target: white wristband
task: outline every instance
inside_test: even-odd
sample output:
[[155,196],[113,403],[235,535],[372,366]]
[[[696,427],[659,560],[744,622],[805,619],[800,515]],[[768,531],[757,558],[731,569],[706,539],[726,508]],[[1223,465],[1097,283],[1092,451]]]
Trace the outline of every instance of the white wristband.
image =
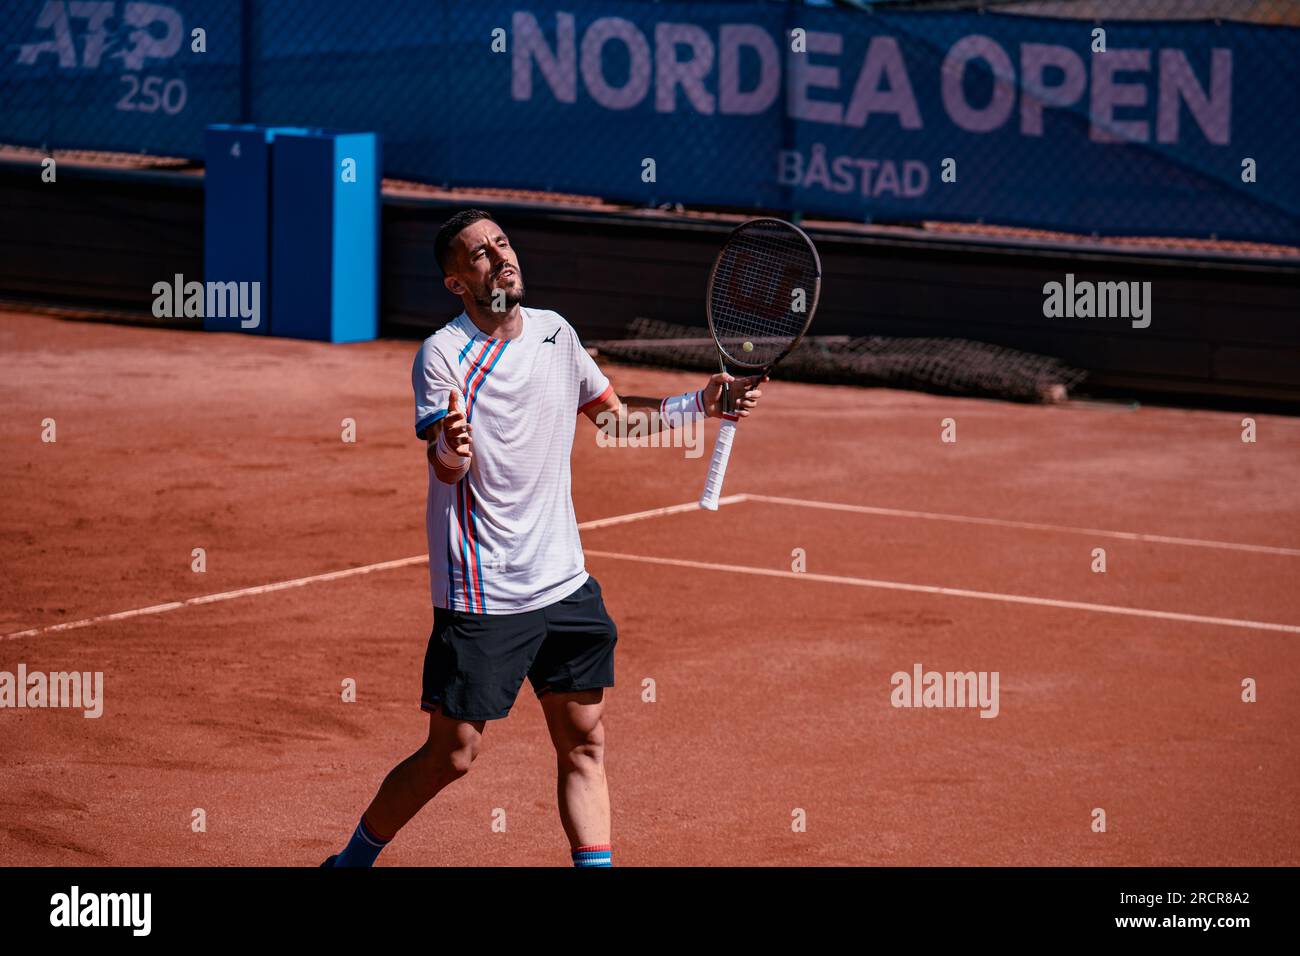
[[435,454],[439,462],[452,471],[459,470],[467,464],[468,460],[455,452],[447,443],[445,437],[446,433],[445,429],[440,429],[435,444]]
[[702,389],[666,398],[661,402],[660,411],[661,418],[665,420],[669,427],[675,427],[707,417],[703,401]]

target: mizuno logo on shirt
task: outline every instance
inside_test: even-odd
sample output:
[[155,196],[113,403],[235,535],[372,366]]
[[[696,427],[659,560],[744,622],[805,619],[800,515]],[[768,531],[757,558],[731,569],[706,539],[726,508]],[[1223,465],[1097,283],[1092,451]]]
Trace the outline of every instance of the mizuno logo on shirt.
[[561,329],[557,328],[551,337],[542,340],[546,343],[552,344],[556,344],[556,337]]

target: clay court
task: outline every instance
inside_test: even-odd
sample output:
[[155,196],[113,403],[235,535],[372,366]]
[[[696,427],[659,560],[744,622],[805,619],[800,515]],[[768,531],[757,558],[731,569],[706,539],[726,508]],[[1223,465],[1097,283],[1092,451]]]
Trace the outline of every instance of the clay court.
[[[1258,414],[1258,442],[1242,442],[1242,413],[1077,403],[1054,407],[775,381],[740,433],[719,512],[697,510],[714,427],[697,459],[676,448],[597,448],[593,426],[580,418],[573,462],[575,503],[589,565],[620,628],[617,680],[606,715],[616,860],[620,865],[1297,865],[1300,845],[1300,532],[1300,422]],[[417,705],[431,617],[425,562],[425,447],[412,435],[411,340],[344,346],[8,314],[0,316],[4,446],[0,670],[104,672],[104,716],[89,720],[76,710],[14,710],[0,715],[0,861],[7,865],[316,865],[343,842],[386,771],[422,741],[428,721]],[[568,847],[555,812],[553,756],[538,705],[526,689],[508,719],[490,724],[475,768],[431,803],[385,852],[381,865],[568,865]],[[1000,672],[1000,713],[991,720],[972,710],[891,707],[891,673],[924,669]],[[605,365],[619,393],[661,395],[693,387],[700,375]],[[1244,678],[1258,681],[1258,703],[1242,703]],[[957,442],[940,442],[942,419],[955,419]],[[190,570],[195,547],[207,549],[206,573]],[[57,442],[40,440],[44,418],[57,421]],[[1107,573],[1092,572],[1094,548],[1106,549]],[[1092,832],[1093,808],[1106,810],[1107,832]],[[794,809],[807,811],[807,832],[791,832]],[[345,678],[357,681],[356,703],[340,700]],[[191,832],[194,808],[206,811],[207,832]],[[356,443],[340,440],[345,418],[356,420]],[[506,833],[491,828],[496,809],[507,811]],[[792,571],[795,548],[806,552],[806,571]]]

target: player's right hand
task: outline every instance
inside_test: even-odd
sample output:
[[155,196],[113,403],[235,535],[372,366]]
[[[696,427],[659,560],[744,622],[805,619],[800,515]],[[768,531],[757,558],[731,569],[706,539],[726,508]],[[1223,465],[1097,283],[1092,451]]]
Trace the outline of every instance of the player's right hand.
[[725,372],[719,372],[712,375],[702,391],[702,397],[707,417],[720,418],[724,412],[722,397],[724,384],[730,384],[734,400],[734,413],[739,417],[748,417],[750,412],[756,405],[763,392],[757,387],[768,381],[767,377],[750,376],[738,379]]
[[472,427],[467,418],[459,391],[454,389],[449,393],[447,415],[443,418],[442,427],[446,445],[468,464],[472,458]]

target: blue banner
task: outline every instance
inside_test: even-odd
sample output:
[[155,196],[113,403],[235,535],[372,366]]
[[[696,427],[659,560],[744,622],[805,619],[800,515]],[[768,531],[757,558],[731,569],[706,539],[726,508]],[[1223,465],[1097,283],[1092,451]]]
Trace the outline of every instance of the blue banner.
[[0,44],[4,58],[0,76],[0,142],[60,149],[95,149],[199,158],[206,124],[236,119],[240,109],[240,39],[239,0],[190,0],[174,3],[116,2],[62,2],[58,0],[8,0],[0,27]]
[[[585,0],[581,3],[404,0],[388,3],[198,0],[152,3],[20,0],[5,23],[0,140],[37,145],[144,150],[198,157],[206,122],[246,121],[378,131],[383,136],[387,175],[438,183],[555,190],[641,203],[675,202],[786,210],[871,221],[958,220],[1124,235],[1185,235],[1300,243],[1300,186],[1295,167],[1300,109],[1300,29],[1211,22],[1085,21],[967,12],[873,14],[772,3],[654,3],[635,0]],[[206,28],[206,53],[192,51],[193,29]]]

